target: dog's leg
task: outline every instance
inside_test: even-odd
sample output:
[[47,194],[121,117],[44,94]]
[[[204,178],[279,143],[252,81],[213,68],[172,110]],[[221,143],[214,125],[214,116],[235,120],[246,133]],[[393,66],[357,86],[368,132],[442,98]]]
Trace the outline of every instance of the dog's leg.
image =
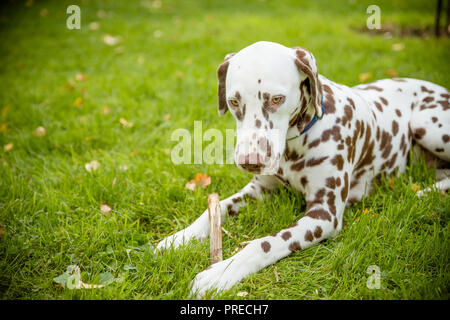
[[335,183],[323,184],[321,188],[311,188],[305,195],[307,202],[307,213],[293,225],[273,235],[251,241],[245,248],[233,256],[223,261],[214,264],[196,276],[192,284],[192,293],[200,297],[210,290],[224,290],[228,289],[245,277],[262,269],[289,255],[292,251],[308,248],[325,239],[336,236],[342,227],[342,219],[349,188],[349,175],[346,174],[340,178],[341,182],[338,188]]
[[[264,192],[273,190],[280,182],[278,179],[272,176],[255,176],[244,188],[237,193],[221,201],[220,200],[221,217],[222,223],[227,219],[227,214],[231,216],[237,214],[242,206],[246,206],[246,196],[255,199],[259,199],[263,196]],[[161,252],[170,247],[175,248],[187,243],[194,238],[201,242],[209,236],[209,229],[210,227],[208,213],[208,209],[206,209],[201,216],[186,228],[160,241],[156,250]]]
[[423,190],[421,190],[417,192],[417,196],[420,197],[428,193],[432,192],[433,188],[434,189],[441,191],[445,191],[449,189],[450,189],[450,170],[448,169],[436,169],[436,179],[440,181],[434,184],[431,188],[427,188]]

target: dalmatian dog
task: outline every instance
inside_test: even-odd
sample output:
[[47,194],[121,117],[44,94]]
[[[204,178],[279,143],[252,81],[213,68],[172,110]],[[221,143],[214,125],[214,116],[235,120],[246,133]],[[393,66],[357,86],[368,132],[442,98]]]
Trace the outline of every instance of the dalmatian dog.
[[[320,75],[313,54],[299,47],[289,48],[273,42],[257,42],[234,54],[228,54],[218,69],[218,109],[221,116],[229,110],[236,120],[237,136],[235,160],[238,167],[254,174],[253,179],[237,193],[220,202],[222,221],[238,212],[248,198],[260,199],[281,184],[299,190],[306,199],[306,210],[304,216],[290,226],[276,233],[252,241],[239,252],[227,259],[214,264],[196,276],[192,283],[192,293],[199,297],[211,292],[227,290],[244,278],[272,264],[297,250],[307,249],[323,240],[335,237],[341,231],[345,206],[360,200],[370,192],[373,183],[383,174],[387,175],[404,172],[409,160],[409,149],[425,153],[426,159],[437,168],[438,182],[429,190],[450,188],[450,92],[445,88],[427,81],[405,78],[387,79],[351,87],[336,83]],[[163,251],[169,247],[176,248],[194,239],[201,241],[208,237],[209,231],[208,210],[188,227],[162,240],[156,250]]]

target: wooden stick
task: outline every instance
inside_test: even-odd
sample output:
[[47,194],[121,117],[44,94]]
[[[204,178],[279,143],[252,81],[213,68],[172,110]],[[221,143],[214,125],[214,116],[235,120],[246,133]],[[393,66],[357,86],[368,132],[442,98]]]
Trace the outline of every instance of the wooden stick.
[[217,193],[213,193],[208,196],[208,208],[210,227],[210,257],[211,265],[222,260],[222,240],[221,219],[221,215],[219,201],[219,197]]

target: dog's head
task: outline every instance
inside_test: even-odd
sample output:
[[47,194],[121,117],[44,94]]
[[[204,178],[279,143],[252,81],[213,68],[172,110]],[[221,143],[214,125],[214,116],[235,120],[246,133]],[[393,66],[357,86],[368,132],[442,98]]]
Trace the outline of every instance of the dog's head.
[[322,114],[321,104],[322,92],[315,60],[311,53],[301,48],[290,48],[271,42],[257,42],[234,54],[227,55],[217,71],[219,84],[218,88],[219,114],[223,115],[228,109],[236,119],[237,133],[237,140],[235,152],[235,160],[238,166],[247,171],[260,174],[274,174],[278,169],[279,161],[285,150],[287,130],[292,126],[297,126],[300,133],[316,115],[320,118]]

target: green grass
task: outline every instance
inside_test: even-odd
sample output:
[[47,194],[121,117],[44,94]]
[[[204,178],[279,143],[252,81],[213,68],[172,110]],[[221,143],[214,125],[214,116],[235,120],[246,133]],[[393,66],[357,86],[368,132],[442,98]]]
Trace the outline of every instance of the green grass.
[[[225,55],[260,40],[274,41],[289,46],[301,45],[314,53],[321,74],[337,82],[356,86],[359,74],[371,72],[374,80],[386,77],[385,70],[395,69],[401,77],[421,78],[450,88],[450,39],[386,38],[354,31],[365,26],[367,5],[378,3],[382,11],[381,22],[406,26],[430,26],[433,22],[434,5],[426,1],[206,1],[162,1],[161,8],[151,8],[152,1],[81,1],[82,30],[67,30],[65,9],[75,1],[37,1],[29,7],[22,1],[3,7],[0,16],[0,108],[9,107],[0,116],[7,129],[0,133],[0,225],[4,232],[0,237],[0,297],[4,299],[187,299],[190,280],[209,265],[208,242],[156,256],[152,254],[152,247],[166,236],[187,226],[206,209],[207,194],[217,191],[222,198],[232,195],[252,177],[231,165],[173,165],[167,152],[177,143],[169,140],[174,128],[186,128],[192,132],[194,120],[203,120],[203,131],[209,128],[234,128],[234,121],[229,114],[221,119],[217,117],[216,69]],[[338,237],[291,256],[249,277],[217,298],[238,299],[237,292],[248,291],[247,299],[448,299],[450,283],[449,243],[450,196],[434,193],[419,200],[411,188],[413,182],[423,187],[432,185],[434,170],[419,163],[396,180],[393,186],[386,180],[365,200],[346,210],[343,230]],[[269,200],[251,204],[224,227],[241,241],[261,237],[284,228],[303,215],[305,205],[302,197],[291,190],[280,190]],[[74,263],[81,268],[83,282],[99,283],[101,274],[107,272],[122,279],[101,289],[85,290],[64,290],[52,280]],[[205,189],[190,192],[183,186],[200,171],[212,176],[212,184]],[[381,270],[381,289],[368,290],[366,268],[376,264]],[[224,258],[228,258],[239,242],[224,235]],[[101,42],[104,33],[122,37],[121,43],[112,47]],[[83,166],[93,159],[102,164],[96,172],[88,173]],[[46,137],[39,138],[31,133],[40,125],[46,128]],[[109,216],[104,216],[100,211],[101,202],[113,208]],[[392,45],[401,42],[406,46],[403,51],[392,51]],[[122,128],[120,117],[135,124],[130,128]],[[74,80],[78,72],[89,77],[82,83]],[[99,30],[90,30],[89,23],[100,22]],[[80,96],[83,100],[82,106],[76,108],[73,103]],[[4,152],[3,145],[14,143],[12,150]],[[103,115],[102,106],[108,106],[112,112]],[[275,281],[274,266],[280,281]]]

